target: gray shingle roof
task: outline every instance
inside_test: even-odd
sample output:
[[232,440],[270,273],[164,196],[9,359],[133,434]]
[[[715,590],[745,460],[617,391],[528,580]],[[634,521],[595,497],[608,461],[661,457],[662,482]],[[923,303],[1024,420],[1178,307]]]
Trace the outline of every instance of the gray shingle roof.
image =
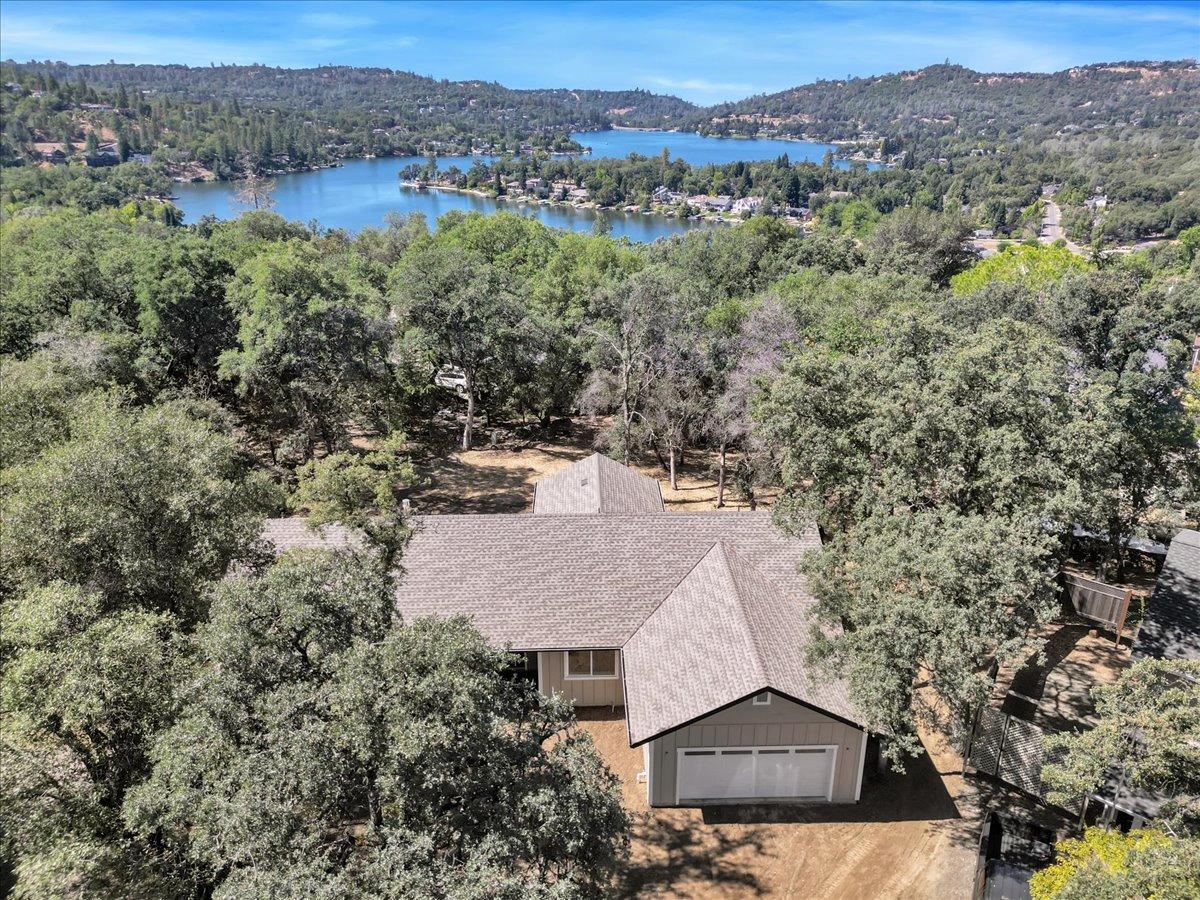
[[638,473],[598,453],[596,453],[536,482],[535,488],[534,512],[538,514],[629,514],[663,512],[664,508],[659,482]]
[[769,688],[854,722],[860,721],[843,682],[811,677],[803,659],[812,624],[808,614],[813,602],[807,595],[786,596],[726,541],[715,544],[636,631],[622,649],[626,704],[631,744],[635,746],[722,707]]
[[[403,573],[397,580],[396,605],[405,618],[466,615],[490,642],[517,650],[622,648],[631,741],[636,744],[767,687],[852,722],[858,722],[844,682],[810,676],[802,660],[811,629],[807,613],[813,602],[797,566],[805,552],[820,545],[815,525],[799,536],[786,537],[774,528],[769,513],[664,513],[659,484],[596,454],[538,483],[534,514],[416,516],[402,559]],[[316,532],[297,517],[269,521],[263,535],[280,549],[358,546],[362,541],[351,530],[329,525]]]
[[406,618],[467,614],[488,640],[522,650],[620,647],[718,540],[723,540],[790,598],[805,599],[809,595],[796,567],[804,552],[818,544],[815,528],[798,538],[785,538],[772,525],[769,514],[725,512],[629,515],[453,515],[416,517],[414,533],[401,558],[405,570],[396,587],[398,608]]
[[1200,532],[1184,529],[1172,541],[1148,605],[1146,617],[1141,626],[1132,656],[1141,659],[1200,659]]

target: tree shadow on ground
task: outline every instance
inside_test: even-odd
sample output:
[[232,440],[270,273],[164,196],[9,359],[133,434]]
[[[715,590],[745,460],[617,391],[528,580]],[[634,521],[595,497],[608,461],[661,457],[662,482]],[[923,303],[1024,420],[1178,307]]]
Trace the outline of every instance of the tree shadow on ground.
[[1041,699],[1045,691],[1047,680],[1052,671],[1071,655],[1079,643],[1090,631],[1090,627],[1082,624],[1069,624],[1059,628],[1049,639],[1043,647],[1044,661],[1039,661],[1039,653],[1033,653],[1028,656],[1013,679],[1009,690],[1036,701]]
[[699,882],[714,890],[721,888],[740,888],[739,894],[751,895],[762,893],[764,886],[758,873],[762,868],[761,862],[749,863],[766,853],[766,836],[760,829],[748,828],[713,830],[700,841],[693,820],[661,812],[636,815],[632,830],[634,843],[650,848],[649,858],[629,861],[621,875],[620,895],[627,897],[639,896],[655,888],[662,890],[690,882]]
[[755,804],[703,807],[703,820],[708,824],[757,823],[848,823],[958,820],[962,817],[953,797],[949,793],[929,753],[925,752],[921,756],[906,761],[906,771],[902,773],[884,771],[865,777],[860,802],[856,804]]
[[414,511],[420,514],[475,514],[524,512],[531,507],[533,496],[531,481],[537,471],[528,466],[505,467],[468,464],[452,457],[416,463],[418,474],[424,483],[422,487],[405,493],[412,500]]

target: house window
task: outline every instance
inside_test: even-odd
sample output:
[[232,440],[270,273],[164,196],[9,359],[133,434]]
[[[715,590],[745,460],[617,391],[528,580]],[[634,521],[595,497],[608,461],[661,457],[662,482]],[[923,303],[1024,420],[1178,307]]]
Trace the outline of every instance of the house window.
[[617,678],[617,650],[582,650],[566,652],[566,667],[565,678],[570,679],[594,679]]
[[771,694],[765,691],[754,696],[752,701],[753,705],[770,705],[771,699]]

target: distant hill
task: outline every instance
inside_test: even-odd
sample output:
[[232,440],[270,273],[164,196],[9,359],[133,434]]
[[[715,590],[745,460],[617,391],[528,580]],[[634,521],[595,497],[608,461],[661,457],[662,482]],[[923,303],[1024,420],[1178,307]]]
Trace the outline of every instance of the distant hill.
[[516,125],[528,128],[599,128],[615,123],[641,125],[694,116],[700,108],[680,98],[637,90],[611,91],[566,89],[516,90],[493,82],[440,80],[411,73],[386,69],[336,66],[302,69],[285,69],[259,65],[194,67],[178,65],[27,63],[8,63],[21,71],[43,73],[63,82],[81,79],[96,87],[114,89],[120,86],[195,100],[238,101],[247,105],[313,109],[319,112],[342,110],[368,111],[398,119],[465,125]]
[[1106,127],[1173,125],[1195,127],[1200,121],[1200,69],[1193,61],[1101,63],[1054,73],[986,74],[948,63],[913,71],[841,81],[820,81],[772,94],[760,95],[706,109],[689,124],[698,130],[715,133],[772,131],[784,134],[805,134],[822,139],[852,139],[866,132],[898,138],[932,134],[956,134],[966,139],[990,141],[1011,137],[1030,127],[1048,133]]

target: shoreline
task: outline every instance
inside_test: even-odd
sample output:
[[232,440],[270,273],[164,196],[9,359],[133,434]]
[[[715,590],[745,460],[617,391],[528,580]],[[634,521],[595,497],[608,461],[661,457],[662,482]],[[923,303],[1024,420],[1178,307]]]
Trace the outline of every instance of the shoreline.
[[495,195],[483,190],[436,183],[425,183],[419,186],[413,183],[401,181],[399,187],[412,191],[435,190],[474,196],[500,203],[515,203],[581,210],[597,213],[605,213],[630,217],[637,216],[653,216],[665,219],[700,222],[712,225],[736,225],[744,223],[745,219],[712,214],[683,217],[675,215],[669,215],[654,209],[632,211],[624,207],[599,206],[592,201],[578,203],[562,200]]

